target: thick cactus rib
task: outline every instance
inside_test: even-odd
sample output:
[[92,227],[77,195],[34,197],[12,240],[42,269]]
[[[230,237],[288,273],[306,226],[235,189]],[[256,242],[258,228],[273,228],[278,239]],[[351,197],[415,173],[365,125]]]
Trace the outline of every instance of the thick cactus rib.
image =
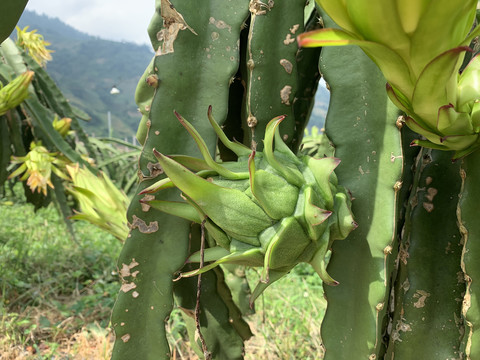
[[[145,142],[139,162],[139,183],[137,194],[164,176],[153,154],[153,147],[165,154],[199,155],[197,146],[172,113],[177,110],[194,124],[208,144],[211,154],[215,149],[215,134],[204,118],[209,105],[214,106],[218,122],[222,123],[227,114],[229,82],[239,67],[239,35],[241,27],[248,14],[248,0],[206,0],[191,2],[157,0],[155,14],[148,29],[156,52],[153,72],[158,78],[158,84],[151,106],[149,118],[141,126],[147,128],[138,130],[145,135]],[[170,359],[170,350],[166,338],[165,325],[173,306],[173,274],[180,269],[188,256],[190,225],[188,221],[163,213],[141,202],[147,195],[134,196],[127,215],[131,230],[118,261],[119,270],[123,283],[112,314],[112,322],[116,336],[113,359]],[[236,352],[243,346],[241,337],[229,321],[227,301],[232,301],[215,291],[205,290],[216,304],[219,316],[204,335],[208,344],[218,344],[213,347],[213,358],[220,358],[220,353],[228,353],[229,349]],[[166,190],[157,195],[157,200],[178,201],[182,199],[176,190]],[[217,327],[222,327],[222,333],[228,332],[230,341],[223,343]],[[181,285],[188,287],[182,290],[195,294],[196,287]]]
[[480,288],[480,267],[479,263],[480,255],[480,222],[478,218],[479,207],[478,202],[480,198],[480,152],[477,151],[464,159],[460,170],[460,174],[462,181],[462,189],[457,214],[460,231],[462,235],[464,247],[462,254],[462,267],[463,273],[466,283],[466,291],[463,301],[462,311],[465,322],[466,352],[466,358],[471,360],[480,359]]
[[[390,282],[394,257],[390,255],[395,248],[396,220],[396,203],[403,165],[400,133],[395,124],[397,113],[384,91],[385,80],[372,61],[357,48],[323,48],[320,60],[320,69],[331,89],[331,98],[326,123],[326,132],[336,148],[335,156],[343,160],[335,171],[341,184],[351,191],[355,200],[352,205],[359,227],[343,241],[334,242],[328,272],[341,285],[334,287],[324,287],[328,304],[321,332],[326,352],[325,359],[379,359],[382,352],[383,325],[390,293]],[[324,17],[326,26],[332,26],[331,20]]]
[[[263,147],[261,141],[264,137],[266,124],[271,120],[273,116],[286,115],[287,117],[281,127],[281,133],[287,145],[291,146],[295,142],[296,132],[296,126],[294,114],[294,103],[299,82],[296,55],[298,51],[296,36],[304,30],[304,15],[306,0],[270,1],[250,0],[250,7],[251,16],[245,57],[246,67],[246,75],[242,75],[246,82],[245,88],[246,92],[243,121],[244,133],[244,144],[250,146],[253,140],[261,151]],[[299,125],[303,128],[304,124]]]
[[451,153],[428,149],[423,149],[418,155],[414,169],[415,176],[409,200],[407,204],[407,210],[398,257],[398,271],[395,288],[395,309],[389,335],[390,340],[385,359],[402,359],[419,358],[428,360],[462,358],[460,347],[464,328],[461,318],[461,299],[465,290],[464,279],[460,276],[461,238],[458,228],[456,216],[457,204],[456,200],[460,190],[461,180],[458,175],[460,164],[451,162]]

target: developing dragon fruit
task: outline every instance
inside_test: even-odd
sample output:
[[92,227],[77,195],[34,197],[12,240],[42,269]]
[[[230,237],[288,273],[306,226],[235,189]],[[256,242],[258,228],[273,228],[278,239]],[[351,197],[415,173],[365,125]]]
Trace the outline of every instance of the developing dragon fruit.
[[[154,153],[167,177],[146,189],[141,193],[151,193],[176,186],[182,193],[180,201],[151,200],[146,198],[144,202],[161,211],[199,223],[203,223],[208,235],[209,248],[205,249],[203,256],[207,265],[195,270],[181,273],[181,277],[191,277],[207,271],[221,264],[237,264],[263,268],[260,280],[252,295],[251,303],[272,283],[287,274],[293,267],[302,262],[310,263],[324,283],[331,285],[339,284],[326,272],[326,257],[333,241],[344,239],[357,225],[351,213],[351,198],[347,190],[339,185],[334,170],[341,161],[333,157],[315,158],[305,155],[296,156],[282,140],[278,127],[285,116],[273,118],[266,127],[263,152],[257,152],[239,143],[230,141],[215,121],[209,107],[208,118],[220,141],[238,156],[237,162],[215,162],[211,156],[204,141],[191,124],[177,113],[177,118],[193,137],[204,159],[181,156],[165,156],[154,149]],[[196,252],[187,259],[187,263],[200,262],[200,253]]]

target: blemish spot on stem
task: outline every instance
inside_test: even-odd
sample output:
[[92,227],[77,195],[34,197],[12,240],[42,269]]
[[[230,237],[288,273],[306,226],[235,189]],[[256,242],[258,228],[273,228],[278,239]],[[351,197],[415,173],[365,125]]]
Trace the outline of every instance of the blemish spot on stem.
[[427,189],[427,194],[424,196],[431,202],[433,202],[433,198],[437,195],[438,191],[437,189],[431,187]]
[[422,204],[425,210],[430,213],[434,210],[434,206],[433,204],[428,202],[425,202]]
[[274,1],[272,0],[268,0],[268,2],[264,3],[260,0],[251,0],[250,3],[249,8],[250,12],[254,15],[265,15],[274,5]]
[[426,300],[430,295],[431,294],[423,290],[417,290],[413,297],[419,299],[412,305],[416,308],[422,308],[425,306]]
[[[133,275],[130,270],[135,267],[139,265],[139,263],[133,258],[131,263],[129,265],[125,264],[122,264],[122,268],[119,272],[121,277],[124,278],[129,276],[133,276]],[[137,273],[139,272],[135,272],[135,276]]]
[[163,174],[163,170],[160,165],[161,164],[157,163],[148,162],[147,167],[148,171],[149,169],[150,174],[149,178],[153,178],[159,176],[157,175]]
[[126,334],[121,337],[121,338],[124,343],[128,342],[131,337],[130,334]]
[[281,102],[288,106],[290,105],[290,97],[292,89],[292,86],[286,85],[280,91]]
[[136,284],[133,282],[131,283],[126,283],[122,284],[121,289],[119,289],[125,293],[126,293],[136,288]]
[[214,25],[219,29],[228,29],[229,33],[230,32],[232,31],[232,27],[222,20],[217,20],[213,17],[210,17],[209,19],[209,23]]
[[291,44],[295,42],[295,37],[291,37],[293,36],[289,33],[286,37],[284,41],[282,42],[286,45],[287,45]]
[[175,8],[172,3],[168,0],[161,0],[161,4],[160,11],[163,22],[164,28],[157,33],[157,39],[162,43],[157,50],[155,54],[159,56],[174,52],[174,43],[178,35],[179,31],[187,29],[191,31],[193,34],[198,35],[186,22],[183,17]]
[[298,30],[300,26],[299,24],[296,24],[292,26],[293,27],[289,29],[292,34],[295,34],[297,30]]
[[293,67],[292,63],[286,59],[281,59],[280,61],[280,65],[284,68],[287,73],[290,74],[292,73]]
[[147,234],[156,232],[159,228],[158,225],[158,221],[154,221],[149,223],[149,225],[146,224],[145,221],[139,218],[135,215],[133,215],[133,221],[131,225],[130,223],[130,228],[133,229],[139,228],[138,229],[141,233],[145,233]]
[[155,196],[150,194],[147,194],[140,200],[142,211],[147,212],[148,212],[151,207],[147,202],[155,199]]

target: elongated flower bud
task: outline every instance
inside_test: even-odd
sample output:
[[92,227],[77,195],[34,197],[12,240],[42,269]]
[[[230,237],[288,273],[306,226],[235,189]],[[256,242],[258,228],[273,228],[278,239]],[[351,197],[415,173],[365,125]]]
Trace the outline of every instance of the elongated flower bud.
[[32,71],[27,71],[14,79],[6,85],[0,88],[0,115],[4,114],[9,110],[14,108],[24,101],[28,96],[28,87],[31,82],[33,78],[34,72]]
[[[181,190],[186,201],[171,202],[147,199],[149,205],[162,211],[200,223],[204,220],[209,236],[217,245],[205,250],[205,260],[211,263],[202,268],[182,274],[183,277],[193,276],[206,271],[222,263],[229,263],[263,267],[261,280],[253,294],[252,301],[270,284],[287,273],[299,262],[311,263],[324,282],[332,285],[338,283],[326,273],[325,257],[333,241],[344,238],[357,226],[350,211],[350,197],[344,188],[338,185],[333,172],[341,160],[331,157],[317,159],[293,154],[283,141],[277,128],[284,116],[276,117],[267,125],[263,153],[256,152],[238,143],[230,142],[213,118],[209,109],[209,120],[223,144],[238,155],[238,162],[215,163],[210,155],[203,140],[198,133],[187,121],[177,114],[178,119],[193,136],[205,160],[182,157],[169,157],[153,151],[168,178],[160,181],[144,191],[150,193],[173,186]],[[187,262],[198,262],[201,254],[195,253],[190,256]]]

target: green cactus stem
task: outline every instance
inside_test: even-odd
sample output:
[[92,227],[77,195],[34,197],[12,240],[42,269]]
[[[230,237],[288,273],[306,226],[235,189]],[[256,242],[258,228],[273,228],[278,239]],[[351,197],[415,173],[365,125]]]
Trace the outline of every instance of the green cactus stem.
[[[248,1],[203,0],[195,3],[189,2],[157,0],[156,11],[149,26],[149,32],[156,55],[153,66],[153,75],[158,76],[158,86],[155,91],[148,119],[138,131],[146,134],[142,154],[139,160],[139,193],[163,177],[162,171],[152,151],[153,147],[166,154],[199,155],[196,144],[172,114],[175,108],[197,123],[207,104],[213,104],[222,120],[226,119],[229,83],[239,66],[239,39],[241,27],[248,14]],[[138,195],[133,198],[127,214],[131,229],[118,262],[124,284],[119,294],[112,316],[112,323],[117,336],[112,359],[170,359],[171,355],[165,332],[165,323],[173,308],[173,276],[183,265],[188,255],[190,222],[165,214],[140,202],[146,195]],[[217,343],[211,350],[214,359],[238,346],[241,337],[230,321],[227,303],[217,290],[205,290],[216,304],[218,316],[203,334],[208,344]],[[215,149],[215,134],[210,127],[199,125],[197,129],[208,145],[208,152],[213,153]],[[166,201],[178,199],[178,192],[171,188],[163,192],[161,198]],[[196,294],[196,287],[183,282],[182,290],[192,294]],[[226,333],[236,342],[222,342],[220,336]],[[208,313],[207,308],[201,308],[202,313]],[[185,308],[189,308],[188,304],[178,303]]]
[[[326,349],[325,358],[334,360],[352,357],[366,359],[379,359],[383,349],[382,341],[384,318],[387,311],[390,292],[390,284],[397,245],[395,241],[396,234],[397,204],[403,168],[402,149],[399,129],[395,125],[397,111],[388,100],[383,88],[385,80],[372,61],[357,48],[352,47],[334,48],[322,48],[320,70],[332,91],[326,123],[326,133],[335,146],[335,155],[342,159],[342,165],[336,171],[340,183],[350,189],[355,198],[351,208],[360,226],[344,241],[333,243],[332,254],[327,271],[342,285],[335,287],[324,287],[328,305],[322,325],[321,335]],[[324,15],[325,26],[331,26],[332,22]]]
[[407,216],[403,230],[398,258],[398,271],[394,292],[395,297],[393,301],[395,305],[389,336],[390,340],[385,359],[418,357],[424,359],[462,358],[460,346],[465,328],[461,316],[461,304],[458,300],[462,298],[465,291],[465,283],[460,273],[460,259],[462,251],[461,238],[457,224],[456,214],[457,202],[455,201],[460,190],[461,180],[458,175],[461,164],[451,162],[451,153],[424,148],[417,156],[414,170],[415,178],[407,205]]
[[460,175],[462,182],[459,205],[457,211],[457,218],[464,247],[463,247],[461,264],[466,285],[466,290],[462,305],[462,313],[465,319],[466,359],[476,359],[480,357],[480,314],[479,307],[480,289],[479,284],[480,280],[480,269],[478,260],[480,255],[480,223],[478,220],[478,200],[480,197],[480,189],[479,185],[480,173],[480,153],[476,152],[463,160],[460,171]]

